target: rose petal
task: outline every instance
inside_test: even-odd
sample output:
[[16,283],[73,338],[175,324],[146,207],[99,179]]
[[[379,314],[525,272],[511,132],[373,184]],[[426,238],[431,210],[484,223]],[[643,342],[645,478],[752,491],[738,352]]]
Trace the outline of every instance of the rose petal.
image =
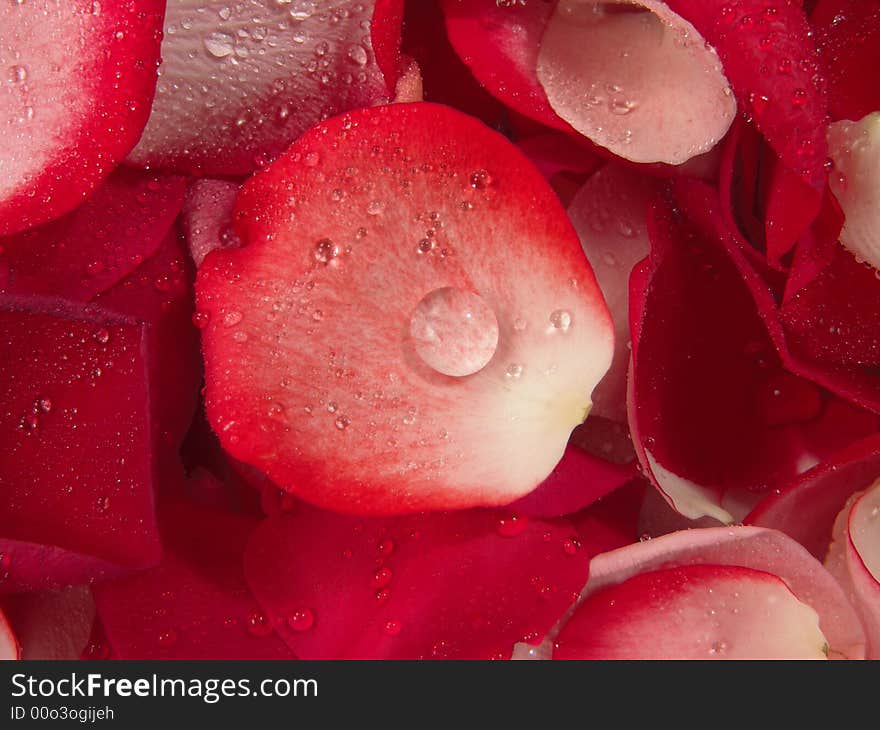
[[61,590],[12,596],[6,599],[3,607],[20,643],[22,660],[78,660],[89,640],[95,615],[95,607],[89,588],[85,586],[72,586]]
[[96,304],[144,323],[149,355],[148,359],[153,430],[158,439],[158,457],[163,463],[179,461],[178,451],[195,412],[202,375],[199,348],[198,332],[193,323],[193,275],[182,243],[176,231],[171,230],[155,254],[125,279],[96,298]]
[[868,638],[868,657],[874,659],[880,658],[880,524],[880,480],[854,503],[848,519],[847,564],[857,600],[856,605],[863,620]]
[[91,0],[72,0],[62,3],[37,0],[30,2],[6,2],[0,10],[0,68],[4,69],[4,82],[0,90],[0,157],[4,164],[0,187],[0,235],[6,235],[49,221],[77,207],[137,142],[146,121],[155,85],[164,2],[160,0],[122,0],[97,7]]
[[693,565],[729,565],[768,573],[782,579],[798,601],[811,607],[819,616],[819,628],[830,644],[830,658],[862,658],[864,649],[864,634],[854,611],[837,582],[803,547],[781,533],[756,527],[716,527],[678,532],[656,538],[598,556],[592,560],[590,578],[581,596],[584,601],[606,587],[619,585],[633,576],[664,568]]
[[637,474],[635,463],[616,464],[589,454],[578,447],[569,445],[566,449],[562,459],[551,474],[533,492],[508,505],[508,509],[525,516],[546,518],[568,515],[583,509],[632,480]]
[[160,565],[148,571],[96,585],[93,590],[99,616],[115,659],[287,659],[296,658],[272,630],[257,604],[247,591],[242,573],[242,557],[246,542],[258,522],[253,519],[175,500],[162,505],[160,519],[166,552]]
[[571,601],[585,577],[587,561],[569,523],[513,518],[497,512],[477,510],[454,513],[434,513],[387,519],[361,519],[320,511],[302,504],[291,513],[265,520],[253,537],[246,553],[245,568],[249,585],[284,639],[302,658],[507,658],[515,642],[527,636],[534,640],[542,636]]
[[741,567],[709,565],[690,565],[638,574],[621,583],[590,594],[561,630],[553,656],[557,659],[826,659],[827,645],[819,628],[817,612],[796,598],[781,579],[771,574]]
[[781,413],[774,404],[794,382],[801,393],[798,381],[785,374],[773,342],[736,265],[731,261],[717,232],[718,205],[715,191],[700,182],[679,180],[672,184],[671,197],[654,211],[648,225],[653,249],[648,264],[635,271],[631,280],[631,306],[634,318],[630,424],[642,463],[678,511],[692,520],[707,515],[728,523],[735,518],[720,502],[728,490],[759,494],[773,483],[796,475],[803,451],[795,432],[777,425]]
[[79,207],[62,218],[19,234],[0,238],[0,290],[18,294],[42,294],[67,298],[86,302],[113,286],[130,273],[143,261],[153,255],[173,224],[183,202],[184,180],[178,177],[157,175],[120,167]]
[[[195,14],[190,0],[168,2],[159,81],[149,120],[139,143],[128,159],[136,164],[171,168],[198,175],[244,175],[265,164],[313,124],[336,113],[387,101],[397,75],[388,84],[376,57],[375,38],[384,65],[389,63],[400,28],[399,2],[369,0],[355,5],[338,0],[318,5],[312,0],[278,3],[273,0],[252,0],[234,5],[222,0],[198,3],[207,11]],[[363,24],[372,22],[370,33],[365,34]]]
[[538,56],[542,36],[553,12],[553,4],[541,2],[521,3],[498,3],[491,0],[441,0],[440,4],[445,15],[447,32],[452,45],[474,75],[487,90],[513,109],[529,118],[556,129],[567,130],[571,128],[551,107],[537,76]]
[[151,444],[143,326],[101,310],[37,299],[17,300],[4,295],[0,309],[0,335],[7,355],[0,362],[0,386],[5,413],[0,419],[4,448],[0,454],[0,477],[6,488],[0,514],[0,536],[14,544],[3,546],[2,552],[12,554],[0,591],[62,584],[74,574],[82,583],[89,578],[68,562],[69,553],[80,553],[93,568],[105,567],[107,563],[128,567],[144,567],[157,561],[159,548],[153,513],[152,485],[154,464]]
[[2,610],[0,610],[0,660],[15,660],[20,658],[20,648],[9,624]]
[[[711,149],[726,133],[736,113],[736,104],[716,53],[690,23],[663,3],[650,0],[599,3],[586,0],[560,0],[544,31],[537,61],[537,75],[555,112],[593,142],[626,159],[641,163],[656,162],[680,164]],[[648,12],[631,12],[636,7]],[[609,67],[608,58],[617,59]]]
[[870,74],[865,74],[864,69],[880,67],[880,5],[862,0],[818,0],[811,15],[811,22],[816,32],[817,41],[828,82],[831,117],[835,120],[847,119],[856,120],[880,108],[880,89]]
[[880,187],[880,111],[868,115],[856,122],[844,120],[836,122],[829,127],[828,134],[829,149],[837,174],[831,176],[830,185],[845,214],[846,218],[839,240],[857,259],[871,265],[874,275],[880,278]]
[[658,181],[616,164],[610,163],[590,177],[568,206],[568,214],[580,238],[582,247],[590,262],[612,316],[615,332],[615,352],[611,367],[593,393],[593,414],[621,422],[626,421],[626,380],[630,356],[629,303],[629,276],[635,264],[647,256],[649,251],[647,220],[649,205],[661,187]]
[[[464,114],[433,104],[376,107],[330,120],[299,139],[281,159],[246,185],[238,199],[236,224],[245,247],[212,252],[198,270],[199,313],[208,318],[203,334],[208,415],[225,448],[236,458],[255,466],[284,488],[313,503],[345,511],[376,514],[506,504],[532,491],[558,464],[572,429],[583,420],[591,391],[611,362],[611,321],[571,225],[545,181],[508,141]],[[292,209],[289,185],[297,191]]]
[[200,266],[205,256],[216,248],[237,247],[242,245],[232,226],[232,216],[235,202],[241,185],[223,180],[199,179],[191,182],[187,189],[186,198],[181,219],[190,254],[196,266]]

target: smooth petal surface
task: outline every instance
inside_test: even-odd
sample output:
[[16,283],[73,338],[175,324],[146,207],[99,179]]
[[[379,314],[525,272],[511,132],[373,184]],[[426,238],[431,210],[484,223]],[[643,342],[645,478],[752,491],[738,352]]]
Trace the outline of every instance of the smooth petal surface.
[[33,0],[29,2],[5,2],[0,10],[0,68],[5,69],[0,89],[0,157],[3,161],[3,173],[0,177],[0,235],[10,234],[52,220],[79,205],[136,143],[146,122],[155,87],[164,2],[160,0],[121,0],[96,5],[92,0]]
[[242,563],[245,544],[257,523],[255,519],[181,501],[163,503],[160,512],[160,522],[166,549],[161,564],[151,570],[94,586],[93,590],[99,616],[114,658],[125,659],[289,659],[296,658],[272,630],[260,608],[247,591],[242,571]]
[[838,174],[831,176],[830,185],[842,207],[846,217],[843,229],[840,234],[840,242],[860,261],[870,265],[880,277],[880,266],[880,111],[876,111],[857,121],[838,121],[831,125],[828,132],[829,152]]
[[237,229],[245,247],[209,254],[198,273],[198,310],[208,323],[203,330],[209,419],[229,453],[266,473],[274,482],[311,502],[349,512],[390,513],[508,503],[534,489],[560,460],[571,430],[585,418],[592,389],[608,368],[613,344],[610,319],[586,258],[552,190],[513,146],[480,123],[442,106],[415,104],[376,108],[338,117],[304,135],[277,163],[247,183],[237,202]]
[[181,177],[157,175],[127,168],[119,168],[76,210],[54,221],[18,234],[0,238],[0,291],[24,295],[35,294],[61,297],[86,302],[115,285],[157,251],[181,209],[185,182]]
[[[278,3],[273,0],[246,0],[237,4],[219,0],[168,0],[159,80],[150,119],[142,137],[129,159],[135,163],[201,175],[245,175],[267,163],[314,123],[344,111],[387,101],[391,95],[373,46],[373,38],[380,35],[383,60],[397,51],[389,36],[400,37],[400,15],[384,9],[396,4],[371,0],[353,5],[341,0],[317,3],[311,0]],[[383,11],[371,26],[380,5]],[[383,26],[396,23],[396,29]]]
[[588,557],[581,548],[570,522],[532,520],[499,512],[479,510],[379,519],[362,519],[325,512],[301,504],[290,513],[266,520],[254,535],[246,552],[245,567],[248,583],[278,632],[297,654],[304,659],[370,658],[419,659],[508,658],[519,639],[539,640],[570,603],[585,579]]
[[[144,567],[157,561],[159,548],[153,513],[153,456],[143,326],[102,310],[37,299],[19,300],[6,296],[0,306],[0,336],[6,356],[0,361],[2,452],[0,456],[0,481],[4,496],[0,513],[1,552],[6,556],[0,592],[64,585],[73,577],[84,583],[91,568],[100,574],[107,566]],[[85,565],[71,555],[81,555]]]
[[568,205],[568,214],[580,238],[582,247],[589,260],[612,316],[615,332],[615,351],[612,366],[594,392],[594,414],[623,423],[626,419],[626,382],[631,350],[629,311],[629,277],[634,266],[647,256],[650,248],[647,227],[649,205],[660,190],[661,184],[656,180],[614,163],[610,163],[590,177]]
[[726,133],[736,113],[736,103],[716,53],[691,23],[671,10],[666,3],[647,0],[636,2],[594,2],[587,0],[559,0],[541,39],[536,73],[551,105],[558,115],[593,142],[626,159],[641,163],[658,162],[680,164],[711,149]]
[[720,527],[684,531],[666,535],[600,555],[591,561],[590,578],[581,596],[586,601],[608,586],[618,586],[634,576],[665,568],[694,565],[726,565],[768,573],[781,579],[799,602],[812,608],[819,615],[819,628],[830,646],[829,658],[862,658],[864,654],[864,634],[860,622],[837,582],[803,547],[779,532],[753,527]]
[[542,37],[553,12],[553,4],[544,2],[495,2],[491,0],[441,0],[450,41],[457,52],[480,82],[491,93],[513,109],[529,118],[556,129],[570,129],[569,125],[560,118],[550,105],[537,76],[538,56]]
[[771,574],[741,567],[706,565],[691,565],[642,573],[591,595],[580,606],[561,631],[553,655],[553,659],[752,659],[826,659],[827,645],[818,625],[818,616],[813,609],[798,601],[782,580]]

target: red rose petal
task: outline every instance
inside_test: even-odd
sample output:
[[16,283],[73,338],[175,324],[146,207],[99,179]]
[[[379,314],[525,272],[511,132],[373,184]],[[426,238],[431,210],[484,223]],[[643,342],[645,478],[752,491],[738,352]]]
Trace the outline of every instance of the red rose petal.
[[[6,354],[0,362],[0,386],[5,410],[0,421],[4,446],[0,459],[0,473],[5,490],[0,517],[0,535],[13,543],[7,579],[0,583],[0,590],[15,590],[16,585],[32,588],[68,578],[78,569],[55,549],[82,554],[86,559],[129,567],[144,567],[157,561],[159,546],[154,524],[152,491],[153,471],[143,326],[99,310],[33,299],[18,300],[5,296],[0,307],[0,333]],[[44,554],[27,543],[46,546]],[[61,569],[54,575],[53,563]]]
[[734,519],[720,504],[723,494],[731,489],[759,493],[773,483],[797,474],[802,449],[789,431],[774,424],[779,418],[772,403],[783,395],[783,368],[750,292],[716,235],[717,201],[715,191],[701,183],[679,180],[673,185],[671,198],[655,210],[649,223],[652,251],[645,273],[636,272],[630,282],[634,316],[642,315],[633,328],[633,359],[630,424],[645,468],[680,513],[693,519],[706,515],[728,523]]
[[438,31],[444,27],[444,18],[436,0],[422,0],[406,3],[403,30],[403,51],[418,63],[423,81],[423,100],[452,106],[499,129],[506,116],[506,111],[502,104],[488,93],[479,85],[470,71],[452,47],[446,32]]
[[819,0],[810,17],[815,31],[824,71],[828,79],[829,98],[831,115],[834,120],[846,119],[857,120],[874,111],[880,110],[880,87],[870,73],[865,73],[865,69],[877,68],[880,64],[880,6],[875,2],[860,0]]
[[559,0],[538,45],[537,76],[554,111],[588,139],[626,159],[641,163],[662,162],[680,164],[711,149],[726,133],[736,113],[736,104],[716,54],[694,26],[663,3],[652,0],[617,3],[594,3],[581,0]]
[[[253,536],[246,555],[245,568],[249,585],[281,635],[298,656],[309,659],[326,658],[449,659],[510,657],[514,643],[526,637],[539,640],[565,609],[586,579],[587,560],[569,523],[540,521],[481,510],[381,519],[362,519],[325,512],[303,505],[290,514],[267,519]],[[305,628],[297,617],[307,611],[313,621]]]
[[72,586],[61,590],[12,596],[3,601],[3,607],[21,645],[21,658],[27,660],[72,660],[79,659],[90,638],[96,609],[88,586]]
[[0,660],[17,660],[20,656],[20,648],[9,624],[2,610],[0,610]]
[[[203,333],[208,417],[227,451],[261,470],[278,484],[310,502],[351,512],[382,513],[506,504],[534,489],[558,463],[572,428],[583,420],[591,391],[609,364],[612,349],[609,316],[571,225],[546,182],[509,142],[473,119],[439,105],[413,104],[374,108],[332,119],[299,139],[282,159],[247,183],[238,200],[237,229],[246,246],[210,254],[198,271],[199,313],[208,319]],[[455,316],[467,311],[468,330],[457,329]],[[456,334],[443,340],[442,333],[447,324]]]
[[19,234],[0,238],[0,290],[18,294],[43,294],[87,302],[120,281],[157,250],[180,210],[183,201],[184,179],[177,177],[157,175],[120,167],[78,208],[64,217]]
[[370,1],[354,4],[339,2],[317,4],[310,0],[281,3],[270,0],[254,0],[237,4],[212,0],[204,13],[193,13],[189,3],[169,3],[162,46],[163,62],[150,118],[140,142],[128,159],[137,164],[169,168],[200,175],[245,175],[266,164],[313,124],[333,114],[388,101],[397,76],[387,80],[377,61],[375,39],[384,64],[389,64],[400,28],[399,3]]
[[575,446],[568,445],[562,459],[551,474],[531,493],[507,506],[516,513],[534,517],[547,518],[568,515],[581,510],[630,481],[637,475],[636,463],[616,464],[594,456]]
[[440,0],[450,41],[457,52],[480,82],[495,96],[513,109],[529,118],[556,129],[567,130],[571,128],[552,109],[537,76],[538,56],[541,40],[554,9],[554,4],[543,2],[517,3],[499,3],[492,0]]
[[850,446],[827,461],[815,467],[781,488],[779,492],[764,499],[746,518],[746,523],[775,529],[784,532],[806,547],[817,559],[824,560],[832,534],[832,527],[837,516],[849,498],[855,493],[866,488],[880,476],[880,437],[874,436]]
[[193,322],[192,270],[177,231],[171,230],[156,253],[125,279],[96,298],[94,303],[144,323],[149,355],[148,363],[151,394],[153,428],[158,437],[159,459],[178,461],[178,451],[195,413],[201,376],[198,332]]
[[182,225],[191,256],[197,267],[200,266],[205,256],[216,248],[237,247],[242,245],[233,228],[233,210],[241,185],[223,180],[199,179],[191,182],[187,189],[186,198],[182,215]]
[[593,593],[581,605],[559,633],[553,659],[825,659],[825,638],[819,629],[816,612],[797,600],[782,580],[774,575],[742,567],[707,565],[690,565],[638,574],[621,583]]
[[633,576],[665,568],[693,565],[727,565],[765,572],[782,579],[797,599],[817,612],[819,616],[819,627],[830,644],[830,658],[862,658],[864,650],[864,633],[854,611],[837,582],[803,547],[779,532],[753,527],[718,527],[683,531],[659,537],[598,556],[591,561],[590,578],[582,595],[585,600],[607,587],[619,585]]
[[161,507],[160,520],[166,550],[161,564],[151,570],[94,586],[93,590],[99,616],[114,657],[122,659],[287,659],[296,658],[272,630],[272,626],[247,590],[242,572],[242,558],[247,539],[258,523],[254,519],[184,502],[169,502]]
[[103,180],[136,143],[145,124],[155,86],[162,18],[165,3],[160,0],[125,0],[101,5],[98,13],[92,0],[69,0],[64,3],[35,0],[27,3],[6,2],[0,11],[0,65],[4,70],[4,82],[0,90],[0,158],[5,162],[0,187],[0,235],[17,232],[55,218],[75,208]]

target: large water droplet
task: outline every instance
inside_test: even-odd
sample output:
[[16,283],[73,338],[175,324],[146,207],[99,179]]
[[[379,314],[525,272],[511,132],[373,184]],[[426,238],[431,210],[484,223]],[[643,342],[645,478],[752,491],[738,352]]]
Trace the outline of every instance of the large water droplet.
[[235,49],[235,42],[232,36],[226,33],[220,32],[215,32],[204,39],[204,45],[209,54],[217,58],[223,58],[232,54]]
[[446,375],[460,377],[476,373],[488,364],[497,349],[499,333],[498,323],[495,314],[485,301],[476,293],[452,287],[446,287],[430,291],[419,303],[411,315],[410,332],[416,351],[423,361],[433,369]]

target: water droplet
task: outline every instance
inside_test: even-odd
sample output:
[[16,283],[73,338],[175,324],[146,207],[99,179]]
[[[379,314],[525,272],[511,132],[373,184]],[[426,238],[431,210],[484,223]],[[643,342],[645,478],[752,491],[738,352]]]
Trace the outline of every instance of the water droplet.
[[377,544],[376,548],[379,555],[386,557],[392,554],[395,548],[395,542],[390,538],[387,537],[380,540]]
[[402,629],[402,625],[400,621],[393,619],[387,621],[384,625],[383,629],[384,633],[391,636],[395,636],[400,633]]
[[339,255],[339,247],[331,239],[325,238],[318,241],[315,246],[313,255],[316,261],[327,264]]
[[314,613],[308,608],[300,608],[288,617],[287,622],[291,629],[298,632],[303,632],[309,630],[314,624]]
[[568,555],[573,555],[577,554],[581,547],[580,541],[576,538],[569,538],[564,541],[563,546],[563,551]]
[[524,533],[528,527],[529,519],[524,516],[513,516],[499,519],[496,524],[496,531],[500,536],[508,538],[516,537]]
[[615,99],[610,102],[609,108],[612,113],[619,116],[627,115],[635,109],[637,105],[635,101],[624,99]]
[[44,413],[50,413],[53,407],[53,402],[48,398],[39,398],[38,403],[39,409]]
[[721,640],[722,641],[715,641],[711,646],[709,652],[710,655],[722,655],[726,654],[729,648],[729,644],[725,641]]
[[233,37],[226,33],[222,32],[214,32],[205,38],[203,42],[205,48],[209,54],[216,58],[224,58],[232,54],[235,49],[235,41]]
[[170,647],[177,643],[178,635],[174,629],[168,629],[160,633],[158,637],[158,643],[164,647]]
[[97,507],[99,511],[107,511],[110,506],[110,498],[106,496],[97,499]]
[[564,332],[568,331],[572,323],[572,315],[566,310],[556,310],[550,314],[550,323],[554,329]]
[[199,329],[202,329],[206,327],[210,319],[210,315],[205,312],[200,312],[196,311],[192,316],[192,322],[195,327]]
[[358,66],[364,66],[368,60],[367,52],[362,46],[354,44],[349,47],[346,54],[348,60]]
[[374,572],[372,582],[374,587],[378,589],[385,588],[391,583],[393,576],[391,569],[386,566],[382,566]]
[[427,365],[438,372],[451,376],[463,377],[477,372],[487,365],[492,358],[498,346],[499,328],[495,313],[477,293],[452,287],[446,287],[431,291],[421,300],[412,313],[410,323],[410,333],[417,353]]
[[338,430],[343,431],[350,425],[351,421],[347,416],[341,415],[335,419],[335,425]]
[[110,339],[110,335],[109,331],[105,328],[101,328],[96,332],[94,336],[96,341],[102,344],[107,344]]
[[234,327],[242,321],[243,317],[242,313],[237,311],[230,311],[224,315],[223,320],[223,325],[226,327]]
[[489,187],[493,181],[493,179],[489,172],[483,169],[472,172],[469,179],[471,187],[477,190],[483,190]]
[[380,200],[373,200],[369,202],[367,207],[367,211],[369,215],[379,215],[383,213],[385,209],[385,203]]
[[26,67],[21,65],[15,65],[10,68],[8,77],[10,82],[16,84],[22,83],[26,81],[28,77],[28,71]]
[[617,260],[613,253],[607,251],[602,257],[603,262],[608,266],[617,266]]
[[252,635],[256,637],[265,637],[272,633],[272,627],[271,623],[265,615],[256,611],[249,616],[246,623],[247,631]]
[[510,364],[506,370],[506,376],[511,379],[516,379],[520,378],[524,370],[523,366],[517,363],[512,363],[514,364]]

